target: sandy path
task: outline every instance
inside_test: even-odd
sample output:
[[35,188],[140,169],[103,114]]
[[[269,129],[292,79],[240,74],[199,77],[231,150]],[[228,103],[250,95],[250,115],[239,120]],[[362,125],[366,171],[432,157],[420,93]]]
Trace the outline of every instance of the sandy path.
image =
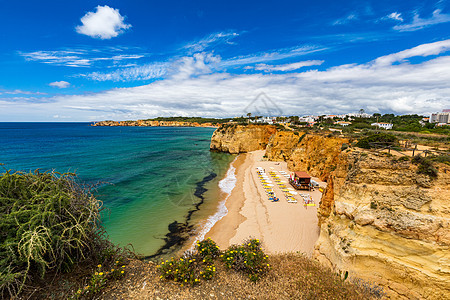
[[226,203],[229,213],[216,224],[206,236],[210,237],[218,243],[221,248],[225,248],[232,244],[240,243],[250,237],[262,239],[265,250],[270,253],[299,251],[311,255],[319,235],[319,231],[317,215],[317,208],[322,194],[317,190],[312,192],[301,191],[301,193],[310,193],[316,203],[316,207],[304,207],[302,198],[298,195],[294,196],[298,200],[298,204],[288,203],[280,189],[275,185],[274,189],[276,196],[280,198],[279,202],[270,202],[256,173],[256,167],[263,167],[267,173],[273,168],[277,172],[281,170],[288,172],[286,162],[277,162],[261,161],[265,151],[255,151],[240,156],[235,164],[236,169],[237,183]]

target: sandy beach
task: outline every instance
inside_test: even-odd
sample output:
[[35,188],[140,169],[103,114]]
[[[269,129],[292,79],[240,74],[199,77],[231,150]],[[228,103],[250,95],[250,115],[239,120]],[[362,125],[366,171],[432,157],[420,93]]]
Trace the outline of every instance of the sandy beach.
[[[295,195],[296,203],[288,203],[279,187],[275,183],[274,190],[276,196],[281,200],[277,202],[270,201],[257,174],[257,167],[265,168],[265,172],[274,171],[281,176],[278,172],[282,171],[289,172],[285,162],[263,161],[264,150],[259,150],[240,155],[233,164],[236,169],[236,185],[225,203],[228,210],[227,215],[217,222],[205,236],[210,237],[223,249],[230,245],[239,243],[248,238],[259,238],[263,243],[264,248],[268,253],[301,252],[311,256],[319,233],[317,210],[321,196],[320,190],[310,191],[298,191],[301,193],[310,194],[317,206],[305,206],[300,195]],[[326,184],[314,178],[322,187]],[[287,182],[286,178],[281,179]]]

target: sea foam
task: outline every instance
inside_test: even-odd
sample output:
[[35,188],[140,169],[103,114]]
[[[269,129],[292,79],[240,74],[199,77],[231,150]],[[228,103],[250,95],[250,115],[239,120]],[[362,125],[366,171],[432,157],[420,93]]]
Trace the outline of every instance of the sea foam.
[[192,250],[194,247],[196,242],[203,240],[205,236],[215,224],[225,216],[229,212],[225,204],[236,184],[237,179],[235,173],[236,169],[233,165],[236,160],[236,158],[230,165],[226,175],[218,184],[220,188],[223,192],[228,195],[223,200],[219,202],[218,207],[216,213],[208,218],[204,224],[204,225],[200,232],[199,232],[191,247]]

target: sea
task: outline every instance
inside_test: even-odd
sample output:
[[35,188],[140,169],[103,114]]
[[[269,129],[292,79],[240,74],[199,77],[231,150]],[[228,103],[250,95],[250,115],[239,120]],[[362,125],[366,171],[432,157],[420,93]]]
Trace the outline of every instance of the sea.
[[122,246],[132,245],[136,253],[150,257],[162,253],[161,249],[166,249],[165,254],[173,250],[169,236],[174,224],[182,224],[188,227],[191,233],[201,238],[216,221],[226,214],[223,195],[231,192],[235,183],[234,171],[230,164],[235,159],[234,155],[209,151],[210,140],[215,128],[186,127],[95,127],[88,123],[0,123],[0,164],[0,173],[10,170],[29,172],[40,168],[40,171],[75,172],[82,183],[92,186],[97,199],[103,202],[105,209],[102,214],[103,225],[111,241]]

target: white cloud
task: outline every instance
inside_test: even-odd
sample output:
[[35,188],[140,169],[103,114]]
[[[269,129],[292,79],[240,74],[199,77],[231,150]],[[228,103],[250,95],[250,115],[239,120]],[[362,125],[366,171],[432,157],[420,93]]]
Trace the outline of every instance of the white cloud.
[[53,82],[49,83],[49,86],[60,88],[66,88],[70,86],[70,83],[66,81],[55,81],[57,82]]
[[357,14],[356,13],[352,13],[343,18],[339,19],[334,22],[333,21],[333,25],[341,25],[346,24],[350,22],[358,19],[359,18]]
[[114,71],[110,72],[94,72],[87,74],[82,74],[78,75],[78,76],[87,78],[91,80],[98,81],[111,81],[118,82],[122,81],[147,80],[163,77],[167,72],[167,63],[154,63],[150,64],[141,66],[134,66],[118,69]]
[[[167,77],[186,78],[210,73],[214,71],[225,70],[228,68],[232,68],[244,66],[261,62],[266,62],[301,56],[311,53],[325,50],[327,48],[321,48],[314,46],[303,46],[299,47],[280,49],[269,52],[258,53],[246,56],[234,57],[223,61],[219,56],[212,53],[202,52],[172,60],[165,62],[156,62],[142,66],[132,66],[108,72],[94,72],[86,74],[77,75],[96,81],[125,81],[146,80]],[[288,70],[297,69],[312,63],[316,64],[320,61],[309,61],[280,66],[279,68]],[[255,68],[247,66],[246,68]]]
[[392,13],[386,16],[386,18],[394,20],[403,22],[404,20],[401,15],[401,13],[395,12]]
[[287,64],[279,65],[275,65],[259,64],[255,66],[256,71],[257,70],[268,71],[290,71],[299,69],[303,67],[320,65],[325,61],[319,60],[307,60],[309,61],[305,61]]
[[231,40],[239,36],[239,34],[234,32],[217,32],[219,33],[214,33],[201,39],[200,40],[189,43],[182,48],[189,50],[188,51],[191,53],[204,51],[205,49],[216,46],[220,44],[234,44]]
[[36,103],[23,100],[8,101],[0,98],[0,120],[22,120],[35,121],[52,119],[53,115],[67,116],[79,121],[110,119],[118,120],[180,115],[225,117],[245,115],[245,107],[258,95],[263,92],[274,101],[284,114],[291,115],[338,113],[351,112],[363,108],[370,112],[391,112],[401,114],[412,113],[427,114],[450,106],[450,56],[434,57],[416,64],[407,63],[407,58],[419,55],[425,57],[443,52],[448,46],[449,41],[422,45],[396,53],[362,64],[341,65],[326,70],[276,74],[234,74],[223,72],[214,72],[213,64],[221,63],[220,58],[212,54],[203,53],[193,57],[187,57],[178,61],[178,68],[173,67],[172,71],[181,73],[138,87],[114,89],[99,93],[55,97]]
[[140,59],[146,57],[148,53],[124,54],[121,52],[130,50],[131,49],[111,48],[102,48],[98,49],[90,48],[73,48],[75,49],[52,50],[48,51],[18,52],[18,54],[25,58],[28,61],[34,61],[52,65],[74,67],[90,67],[101,62],[111,62],[115,64],[122,61],[131,61]]
[[305,46],[300,46],[288,48],[280,49],[248,55],[235,57],[225,60],[221,61],[221,66],[225,68],[227,67],[238,66],[260,63],[280,60],[290,58],[302,56],[313,53],[323,51],[329,49],[325,47],[320,47],[312,45],[307,45]]
[[427,19],[423,19],[417,14],[414,15],[413,20],[411,23],[407,24],[403,24],[394,26],[393,29],[403,32],[406,31],[416,31],[430,26],[448,22],[450,22],[450,14],[441,14],[441,10],[437,8],[433,13],[431,17]]
[[76,27],[77,32],[94,38],[105,39],[110,39],[117,36],[122,33],[127,29],[131,28],[131,24],[124,24],[124,17],[120,15],[119,10],[110,7],[106,5],[104,6],[97,6],[95,12],[89,12],[81,18],[82,25]]
[[419,56],[425,57],[432,55],[437,55],[446,52],[450,50],[450,39],[442,41],[420,45],[413,48],[377,58],[375,61],[376,64],[381,65],[389,65],[395,62],[401,62],[408,58]]

